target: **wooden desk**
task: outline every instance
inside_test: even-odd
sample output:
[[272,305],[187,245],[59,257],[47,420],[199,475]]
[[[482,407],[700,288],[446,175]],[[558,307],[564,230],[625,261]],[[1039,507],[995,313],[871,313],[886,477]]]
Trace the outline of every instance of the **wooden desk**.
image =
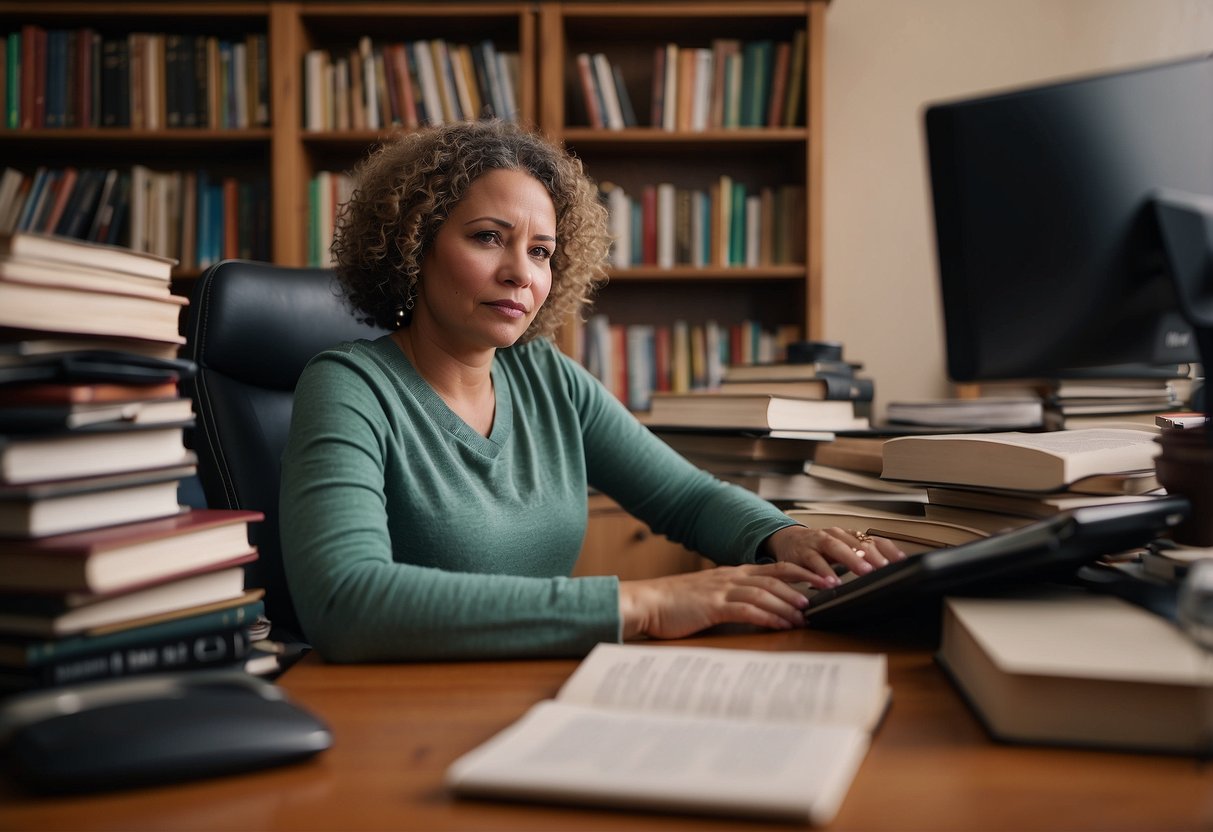
[[[306,763],[248,775],[155,789],[84,797],[35,799],[0,790],[0,830],[102,829],[123,830],[223,829],[262,830],[463,829],[467,830],[744,829],[781,827],[725,820],[454,800],[443,791],[441,776],[449,763],[519,717],[533,702],[552,696],[577,663],[563,660],[406,665],[328,666],[311,656],[282,679],[295,700],[327,719],[336,737],[333,748]],[[1185,758],[1007,746],[991,743],[921,643],[881,643],[828,633],[800,631],[775,634],[721,634],[678,643],[778,650],[884,650],[889,653],[893,705],[831,829],[962,830],[1213,830],[1213,765]]]

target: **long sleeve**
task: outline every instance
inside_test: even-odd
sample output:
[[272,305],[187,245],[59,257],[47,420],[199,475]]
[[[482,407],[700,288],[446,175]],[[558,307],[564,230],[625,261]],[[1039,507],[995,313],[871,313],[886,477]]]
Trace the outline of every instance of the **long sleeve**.
[[479,436],[443,404],[389,338],[328,350],[310,364],[297,387],[291,433],[283,463],[281,530],[285,571],[305,634],[326,659],[345,661],[522,656],[584,655],[596,642],[619,640],[618,581],[615,577],[568,578],[585,538],[587,483],[605,491],[656,530],[725,564],[752,561],[760,540],[793,521],[768,503],[700,472],[650,433],[589,374],[545,341],[499,351],[492,372],[497,404],[491,435]]

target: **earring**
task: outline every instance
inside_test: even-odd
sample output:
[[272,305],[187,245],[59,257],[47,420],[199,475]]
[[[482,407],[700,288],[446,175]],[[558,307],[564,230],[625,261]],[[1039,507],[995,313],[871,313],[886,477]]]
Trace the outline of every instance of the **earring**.
[[395,325],[398,329],[403,327],[406,312],[404,306],[398,306],[395,310]]
[[417,283],[413,282],[409,287],[404,307],[403,309],[411,312],[414,307],[417,293]]

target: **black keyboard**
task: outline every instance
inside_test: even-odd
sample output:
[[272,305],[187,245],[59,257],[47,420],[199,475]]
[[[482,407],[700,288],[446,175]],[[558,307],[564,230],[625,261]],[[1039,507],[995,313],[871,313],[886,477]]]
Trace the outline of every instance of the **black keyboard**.
[[810,596],[804,617],[813,624],[873,622],[894,609],[910,603],[936,600],[947,595],[1072,576],[1078,568],[1106,555],[1144,546],[1178,524],[1189,512],[1189,503],[1184,497],[1170,496],[1138,503],[1084,507],[962,545],[918,553]]

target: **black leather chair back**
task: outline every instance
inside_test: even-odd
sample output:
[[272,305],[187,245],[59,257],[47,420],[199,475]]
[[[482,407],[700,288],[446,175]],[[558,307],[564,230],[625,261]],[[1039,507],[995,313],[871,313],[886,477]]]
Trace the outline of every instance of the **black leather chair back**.
[[251,526],[250,539],[260,550],[259,560],[248,567],[248,587],[264,587],[267,613],[276,635],[299,636],[300,630],[283,574],[278,529],[278,505],[281,458],[288,434],[295,386],[307,362],[320,351],[343,341],[381,336],[385,332],[358,322],[335,292],[331,270],[282,267],[232,259],[209,267],[196,284],[189,309],[188,350],[198,366],[192,389],[197,425],[192,443],[199,458],[199,478],[209,508],[258,510],[265,514],[265,521]]

